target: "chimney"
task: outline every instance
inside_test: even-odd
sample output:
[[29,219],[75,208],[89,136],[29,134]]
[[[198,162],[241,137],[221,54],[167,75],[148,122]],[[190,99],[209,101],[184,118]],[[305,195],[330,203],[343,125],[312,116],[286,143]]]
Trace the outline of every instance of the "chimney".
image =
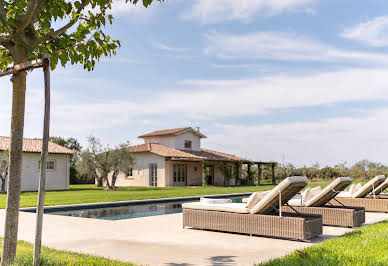
[[200,131],[200,127],[196,127],[194,128],[196,132],[199,132]]

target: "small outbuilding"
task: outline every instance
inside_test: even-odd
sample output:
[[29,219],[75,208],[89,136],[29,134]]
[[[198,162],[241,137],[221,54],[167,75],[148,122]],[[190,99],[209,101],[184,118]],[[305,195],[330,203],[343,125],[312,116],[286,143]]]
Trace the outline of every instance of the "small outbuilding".
[[[70,157],[73,153],[71,150],[49,141],[47,163],[46,190],[65,190],[69,189],[70,177]],[[40,168],[40,160],[42,145],[42,139],[26,139],[23,140],[22,176],[21,181],[21,187],[22,191],[37,191],[38,189]],[[10,137],[0,137],[0,151],[9,150],[10,144]]]

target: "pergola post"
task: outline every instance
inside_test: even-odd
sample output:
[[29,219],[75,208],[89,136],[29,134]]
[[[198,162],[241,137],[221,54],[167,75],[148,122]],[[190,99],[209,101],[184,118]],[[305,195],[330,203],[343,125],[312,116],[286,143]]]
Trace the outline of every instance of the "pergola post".
[[252,177],[251,172],[251,164],[249,163],[247,163],[247,176],[248,174],[247,178],[248,176],[248,182],[250,186],[252,182],[251,181]]
[[205,168],[204,161],[201,161],[200,165],[201,169],[202,181],[202,186],[207,186],[207,182],[206,184],[205,180],[206,182],[205,177]]
[[275,163],[273,163],[271,164],[272,170],[272,185],[275,185]]
[[262,175],[261,164],[259,163],[257,164],[258,168],[258,185],[261,185],[261,179]]

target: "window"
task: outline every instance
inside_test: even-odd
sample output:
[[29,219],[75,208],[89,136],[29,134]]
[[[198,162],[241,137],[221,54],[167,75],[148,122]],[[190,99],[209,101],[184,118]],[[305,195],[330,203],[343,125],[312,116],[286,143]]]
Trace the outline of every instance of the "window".
[[130,168],[127,173],[127,177],[132,177],[133,175],[133,168]]
[[[47,160],[46,165],[46,169],[49,170],[55,170],[56,166],[56,161],[54,160]],[[41,161],[38,161],[38,167],[40,170]]]
[[191,149],[192,147],[192,141],[186,140],[185,140],[184,144],[184,148],[187,149]]
[[174,165],[173,166],[173,176],[174,182],[185,182],[186,180],[186,170],[187,168],[185,164],[176,164]]

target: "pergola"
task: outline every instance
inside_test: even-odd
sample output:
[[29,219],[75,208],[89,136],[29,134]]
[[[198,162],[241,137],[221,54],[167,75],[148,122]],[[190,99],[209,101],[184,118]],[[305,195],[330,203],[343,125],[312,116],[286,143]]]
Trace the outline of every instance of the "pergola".
[[248,174],[247,178],[248,184],[252,185],[254,184],[254,180],[252,174],[251,167],[255,165],[257,165],[258,169],[258,173],[257,184],[255,185],[261,185],[262,173],[262,166],[267,167],[269,167],[271,170],[271,179],[273,186],[275,183],[275,167],[276,167],[278,163],[276,162],[272,162],[254,161],[244,161],[243,164],[247,165],[247,174]]

